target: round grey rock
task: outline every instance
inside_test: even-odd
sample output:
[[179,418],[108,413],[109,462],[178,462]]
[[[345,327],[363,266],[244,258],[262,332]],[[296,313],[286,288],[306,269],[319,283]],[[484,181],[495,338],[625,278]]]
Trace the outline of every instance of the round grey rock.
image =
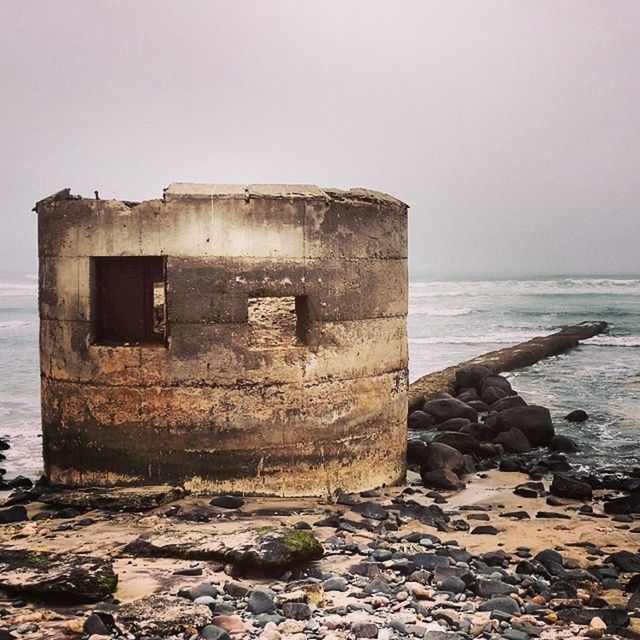
[[255,615],[266,613],[272,613],[277,609],[274,600],[274,595],[271,590],[262,588],[256,588],[250,592],[248,600],[248,607],[251,613]]

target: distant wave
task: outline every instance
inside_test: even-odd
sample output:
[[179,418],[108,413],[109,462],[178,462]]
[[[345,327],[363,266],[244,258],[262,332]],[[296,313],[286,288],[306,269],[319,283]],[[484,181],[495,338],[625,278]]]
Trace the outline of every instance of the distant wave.
[[596,336],[590,339],[584,341],[584,344],[599,346],[632,347],[640,347],[640,336],[613,336],[603,335],[601,336]]
[[439,309],[427,309],[423,310],[415,309],[410,308],[409,312],[411,316],[412,315],[444,316],[462,316],[472,314],[473,310],[468,308],[452,309],[443,308]]
[[452,297],[461,296],[528,295],[532,296],[575,295],[611,295],[640,296],[640,279],[625,279],[605,278],[583,279],[566,278],[554,280],[523,280],[444,282],[410,282],[410,298]]
[[16,283],[0,282],[0,297],[27,296],[37,296],[38,288],[36,283]]
[[19,327],[29,326],[33,326],[37,324],[36,322],[23,321],[19,321],[0,321],[0,329],[7,329]]
[[432,345],[441,344],[515,344],[529,340],[542,335],[539,331],[534,332],[516,331],[511,332],[493,333],[484,334],[480,336],[449,336],[431,337],[413,338],[409,339],[409,343],[414,344],[428,344]]

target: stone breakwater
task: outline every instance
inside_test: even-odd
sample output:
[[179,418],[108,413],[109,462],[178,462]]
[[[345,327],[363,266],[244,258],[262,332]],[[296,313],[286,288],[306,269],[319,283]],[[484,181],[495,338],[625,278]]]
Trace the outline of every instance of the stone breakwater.
[[608,331],[608,324],[603,321],[586,321],[581,323],[565,327],[559,331],[550,335],[536,337],[530,340],[510,347],[487,353],[473,359],[424,376],[410,384],[408,395],[409,407],[411,411],[417,409],[426,400],[442,392],[451,392],[455,389],[457,381],[456,375],[458,371],[478,365],[489,368],[493,374],[497,374],[532,365],[543,359],[566,351],[578,345],[580,341]]

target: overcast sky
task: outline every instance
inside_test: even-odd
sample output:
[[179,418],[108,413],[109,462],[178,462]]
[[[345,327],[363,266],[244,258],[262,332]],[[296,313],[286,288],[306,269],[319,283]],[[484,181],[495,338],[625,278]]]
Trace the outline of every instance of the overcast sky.
[[0,1],[0,269],[34,269],[36,262],[36,217],[30,210],[36,200],[67,186],[79,194],[135,200],[158,197],[171,181],[239,183],[266,182],[312,183],[346,188],[360,186],[383,190],[410,204],[410,264],[414,274],[508,277],[536,274],[640,274],[640,1],[402,1],[177,2]]

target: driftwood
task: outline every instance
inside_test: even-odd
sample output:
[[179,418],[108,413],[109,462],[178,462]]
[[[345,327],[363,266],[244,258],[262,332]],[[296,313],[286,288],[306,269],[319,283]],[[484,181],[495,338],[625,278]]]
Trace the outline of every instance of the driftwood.
[[496,374],[532,365],[545,358],[555,355],[578,345],[579,341],[595,336],[607,330],[608,326],[606,322],[600,321],[592,321],[569,326],[552,335],[538,337],[514,346],[487,353],[475,358],[427,375],[418,379],[410,385],[408,395],[409,411],[416,409],[427,399],[439,393],[445,392],[453,393],[455,385],[455,374],[459,370],[472,365],[484,365],[490,369]]

